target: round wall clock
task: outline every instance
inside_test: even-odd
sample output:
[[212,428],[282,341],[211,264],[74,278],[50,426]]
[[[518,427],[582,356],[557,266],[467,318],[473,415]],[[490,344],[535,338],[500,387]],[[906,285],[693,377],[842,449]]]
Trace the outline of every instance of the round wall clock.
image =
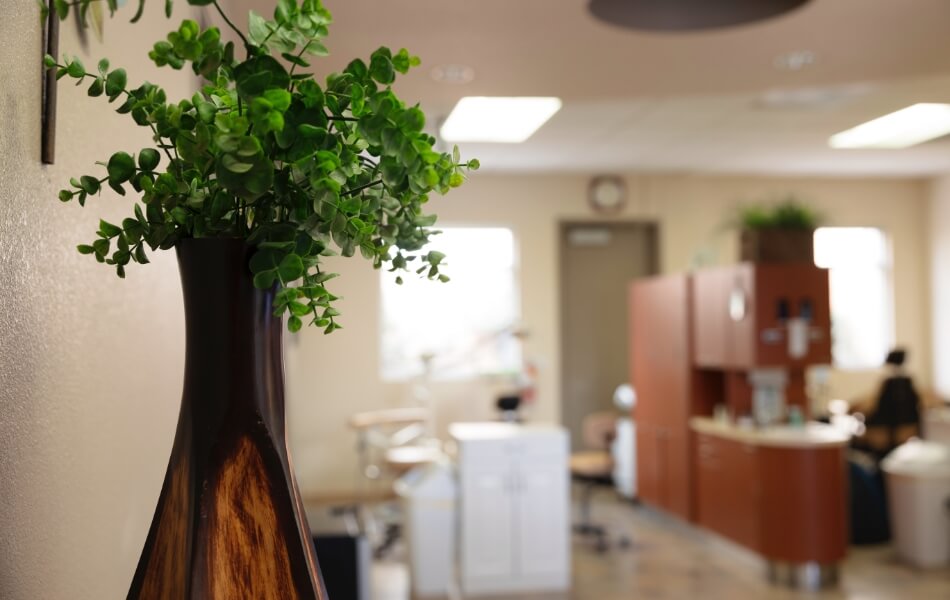
[[619,213],[626,204],[626,188],[622,179],[617,176],[600,176],[592,179],[589,185],[588,194],[588,201],[590,205],[596,212],[605,213]]

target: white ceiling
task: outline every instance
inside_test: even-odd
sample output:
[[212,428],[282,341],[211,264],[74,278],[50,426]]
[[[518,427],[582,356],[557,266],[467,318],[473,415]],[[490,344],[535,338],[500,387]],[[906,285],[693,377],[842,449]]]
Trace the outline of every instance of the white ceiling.
[[[950,141],[939,140],[904,150],[831,150],[825,143],[831,134],[915,102],[950,102],[950,0],[815,0],[789,15],[761,23],[704,33],[644,33],[621,29],[595,21],[586,11],[587,0],[323,0],[336,18],[327,44],[333,54],[316,66],[320,73],[341,69],[353,56],[368,56],[377,46],[406,47],[423,58],[423,66],[396,83],[397,92],[409,102],[420,102],[434,121],[443,120],[459,97],[470,95],[552,95],[564,98],[564,108],[529,141],[518,145],[474,144],[463,146],[465,156],[478,156],[487,170],[526,171],[670,171],[781,174],[922,176],[950,171]],[[449,63],[472,66],[476,77],[468,84],[437,83],[430,75],[431,68]],[[798,72],[774,67],[776,56],[801,49],[816,53],[817,62]],[[273,0],[235,0],[234,8],[270,13]]]

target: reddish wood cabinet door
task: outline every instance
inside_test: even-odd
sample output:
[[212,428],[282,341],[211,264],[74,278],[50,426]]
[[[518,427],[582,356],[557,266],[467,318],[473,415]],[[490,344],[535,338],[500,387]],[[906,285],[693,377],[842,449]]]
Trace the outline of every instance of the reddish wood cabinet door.
[[690,324],[689,306],[690,280],[686,275],[641,279],[630,286],[631,379],[638,396],[634,417],[638,425],[637,455],[639,496],[648,503],[688,519],[692,517],[691,464],[690,436],[688,426],[692,380],[689,328]]
[[727,363],[728,287],[728,271],[724,269],[708,269],[692,274],[693,292],[691,299],[692,336],[693,359],[697,367],[722,367]]
[[652,506],[661,507],[661,497],[659,485],[659,479],[660,475],[656,434],[655,427],[647,423],[638,423],[636,441],[637,465],[637,493],[640,500]]
[[[802,367],[809,364],[830,363],[831,357],[829,291],[827,271],[808,264],[745,264],[704,270],[693,274],[693,294],[691,302],[691,313],[693,321],[693,358],[697,367],[742,370],[759,366]],[[788,350],[788,318],[804,317],[808,319],[808,350],[804,356],[792,357]]]
[[734,266],[703,270],[693,274],[693,293],[691,303],[691,314],[693,321],[693,358],[696,366],[710,368],[744,368],[753,364],[755,348],[755,297],[754,288],[755,274],[753,265],[743,264]]
[[697,520],[701,525],[751,549],[758,550],[760,546],[761,520],[758,455],[755,448],[738,442],[700,434],[696,445],[697,468]]
[[771,559],[792,562],[816,561],[827,564],[838,562],[845,557],[848,543],[848,484],[843,447],[809,449],[789,448],[762,448],[762,492],[763,554]]
[[688,432],[684,432],[678,428],[664,430],[660,435],[659,444],[665,473],[666,510],[687,520],[692,520],[694,517],[692,488],[693,484],[690,436]]
[[740,544],[754,550],[759,550],[761,543],[760,539],[762,512],[761,507],[760,474],[757,447],[738,442],[726,441],[724,445],[724,456],[728,498],[728,503],[731,508],[727,515],[727,535]]
[[697,522],[704,527],[720,533],[724,533],[726,520],[724,514],[729,510],[726,499],[723,454],[721,446],[715,437],[699,434],[697,438],[696,450],[696,466]]

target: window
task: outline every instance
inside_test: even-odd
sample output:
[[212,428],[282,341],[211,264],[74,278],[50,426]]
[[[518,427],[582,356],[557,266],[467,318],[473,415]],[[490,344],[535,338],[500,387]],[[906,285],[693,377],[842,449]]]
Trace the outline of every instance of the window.
[[463,379],[482,375],[518,372],[521,365],[520,345],[513,333],[519,320],[519,303],[517,290],[514,237],[511,230],[503,228],[444,228],[442,234],[433,237],[431,246],[446,254],[444,273],[451,277],[446,284],[403,273],[403,285],[396,285],[394,273],[383,272],[381,280],[381,375],[384,380],[406,380],[424,373],[423,355],[432,355],[431,368],[434,379]]
[[814,239],[815,261],[818,266],[829,269],[833,344],[833,358],[835,366],[844,369],[866,369],[880,367],[893,343],[893,313],[890,252],[888,241],[883,231],[873,228],[850,228],[827,227],[816,230]]

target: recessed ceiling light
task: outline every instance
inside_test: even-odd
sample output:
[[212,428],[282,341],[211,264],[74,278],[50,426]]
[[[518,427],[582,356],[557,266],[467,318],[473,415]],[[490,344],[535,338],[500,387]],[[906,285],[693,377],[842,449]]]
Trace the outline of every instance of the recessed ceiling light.
[[840,86],[818,87],[807,87],[788,89],[774,89],[767,91],[757,98],[754,104],[757,107],[773,109],[811,109],[836,106],[856,99],[873,91],[873,86],[868,84],[849,84]]
[[471,82],[475,76],[474,68],[465,65],[453,64],[435,66],[430,73],[432,78],[436,81],[444,83],[462,84]]
[[792,71],[798,71],[806,68],[814,64],[817,60],[817,56],[814,52],[807,50],[797,50],[779,55],[773,60],[773,64],[777,69]]
[[464,97],[457,104],[442,126],[440,132],[442,139],[449,142],[479,142],[520,143],[528,139],[562,107],[560,98],[550,97]]
[[906,148],[950,133],[950,104],[926,103],[919,103],[872,120],[832,136],[829,140],[829,145],[833,148]]

